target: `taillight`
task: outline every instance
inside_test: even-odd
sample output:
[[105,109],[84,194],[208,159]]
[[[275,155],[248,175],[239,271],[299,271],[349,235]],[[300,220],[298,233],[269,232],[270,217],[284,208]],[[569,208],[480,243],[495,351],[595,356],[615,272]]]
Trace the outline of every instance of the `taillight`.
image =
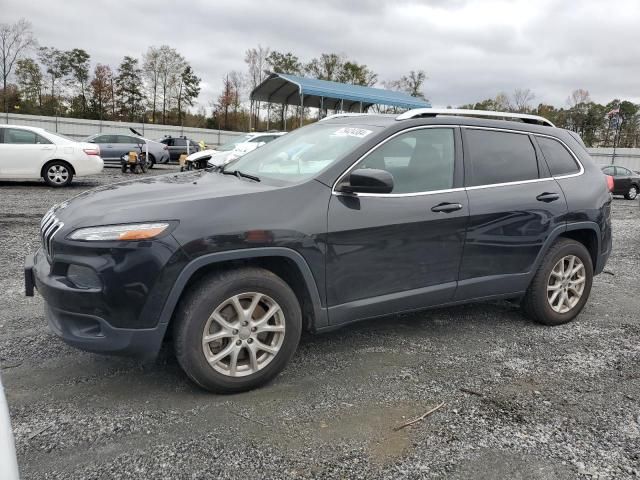
[[614,179],[613,177],[609,175],[605,175],[606,179],[607,187],[610,192],[613,192],[614,188]]
[[91,148],[86,148],[82,150],[88,155],[93,155],[98,156],[100,155],[100,151],[99,147],[95,147]]

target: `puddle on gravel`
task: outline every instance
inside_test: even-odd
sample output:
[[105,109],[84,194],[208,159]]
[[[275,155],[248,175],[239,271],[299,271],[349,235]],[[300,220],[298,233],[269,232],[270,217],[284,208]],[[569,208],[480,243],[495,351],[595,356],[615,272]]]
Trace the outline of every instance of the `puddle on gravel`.
[[[424,422],[429,422],[428,418],[417,424],[397,431],[393,429],[423,413],[420,407],[414,404],[400,404],[390,407],[376,405],[343,410],[337,416],[324,419],[316,423],[320,438],[327,443],[347,442],[365,444],[372,462],[381,465],[390,463],[405,455],[411,444],[411,428],[417,428]],[[427,405],[423,408],[425,412],[431,406]]]

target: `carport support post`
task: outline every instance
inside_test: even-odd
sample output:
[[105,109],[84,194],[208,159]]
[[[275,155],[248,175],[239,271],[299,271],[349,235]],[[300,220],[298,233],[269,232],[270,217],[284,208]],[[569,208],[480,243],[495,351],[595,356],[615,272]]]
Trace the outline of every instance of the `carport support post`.
[[250,102],[249,121],[249,130],[247,131],[251,132],[252,130],[252,121],[253,105],[253,101],[251,98]]
[[300,98],[300,117],[299,128],[303,126],[304,108],[304,95],[305,94],[301,93]]
[[270,116],[271,102],[268,102],[267,111],[267,132],[270,128]]
[[324,101],[324,97],[321,97],[320,101],[320,105],[318,115],[318,120],[322,119],[323,107],[324,109],[323,105]]
[[343,113],[344,111],[344,99],[341,99],[341,103],[340,112]]

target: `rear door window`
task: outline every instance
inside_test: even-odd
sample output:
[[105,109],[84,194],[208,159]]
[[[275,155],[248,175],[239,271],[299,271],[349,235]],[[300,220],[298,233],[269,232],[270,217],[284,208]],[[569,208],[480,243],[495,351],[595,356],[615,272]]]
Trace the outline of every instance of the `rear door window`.
[[144,142],[134,137],[122,135],[117,135],[117,143],[122,144],[139,144]]
[[609,166],[602,169],[602,170],[605,175],[614,176],[615,174],[615,167],[611,166]]
[[557,140],[547,137],[538,137],[536,138],[542,152],[553,176],[557,176],[577,173],[581,170],[575,160],[568,150]]
[[539,178],[537,159],[534,147],[528,134],[524,134],[498,131],[474,129],[467,128],[465,132],[465,146],[467,165],[466,185],[471,186],[489,185],[530,180]]
[[38,134],[32,131],[28,130],[17,129],[11,128],[4,128],[4,144],[50,144],[51,142],[45,138]]
[[173,139],[173,146],[180,147],[186,147],[187,142],[186,139],[180,138],[177,138]]

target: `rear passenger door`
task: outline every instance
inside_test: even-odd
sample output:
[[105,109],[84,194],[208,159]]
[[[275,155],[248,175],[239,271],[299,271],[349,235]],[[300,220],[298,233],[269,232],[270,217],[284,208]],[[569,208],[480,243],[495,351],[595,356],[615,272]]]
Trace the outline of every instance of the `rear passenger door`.
[[144,145],[144,141],[136,137],[125,135],[117,135],[118,142],[116,148],[119,158],[128,153],[132,151],[140,154],[140,149],[139,145]]
[[99,145],[100,149],[100,154],[103,160],[116,160],[120,158],[115,154],[117,153],[116,144],[117,139],[115,135],[100,135],[91,140],[91,143],[95,143]]
[[469,200],[470,217],[462,259],[456,299],[478,298],[492,295],[521,292],[525,290],[538,253],[553,230],[564,223],[567,206],[562,190],[550,172],[532,135],[525,132],[465,126],[462,130],[464,147],[465,183]]

